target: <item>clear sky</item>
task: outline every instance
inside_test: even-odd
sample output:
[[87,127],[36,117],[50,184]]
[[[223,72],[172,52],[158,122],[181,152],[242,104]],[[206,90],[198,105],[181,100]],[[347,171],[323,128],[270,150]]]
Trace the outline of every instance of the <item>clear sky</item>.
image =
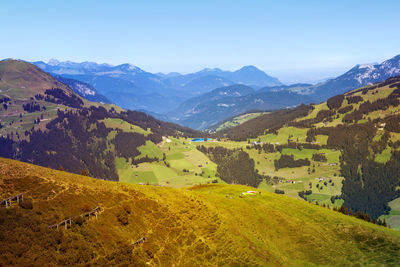
[[253,65],[283,80],[311,77],[330,76],[341,73],[358,63],[378,62],[400,54],[400,21],[399,17],[400,1],[396,0],[331,0],[278,0],[270,1],[246,0],[188,0],[174,1],[162,0],[158,1],[146,0],[140,1],[62,0],[0,0],[0,58],[17,58],[30,61],[56,59],[60,60],[105,62],[112,64],[131,63],[151,72],[165,72],[176,71],[184,73],[196,71],[205,67],[218,67],[224,69],[233,70],[245,65]]

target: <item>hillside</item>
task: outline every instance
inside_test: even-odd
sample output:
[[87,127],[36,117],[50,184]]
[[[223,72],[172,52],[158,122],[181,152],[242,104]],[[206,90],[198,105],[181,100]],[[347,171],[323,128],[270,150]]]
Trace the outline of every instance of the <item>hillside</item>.
[[303,198],[309,201],[341,206],[342,204],[354,212],[362,211],[377,219],[378,217],[388,219],[389,224],[396,228],[400,228],[397,200],[400,195],[398,188],[400,184],[399,168],[400,120],[400,79],[395,77],[380,83],[357,89],[331,98],[326,102],[317,105],[301,106],[297,108],[272,112],[247,121],[240,125],[219,132],[215,135],[225,141],[204,144],[208,147],[222,146],[230,149],[237,148],[244,149],[256,163],[257,170],[268,177],[258,187],[272,191],[278,189],[293,197]]
[[[174,189],[162,187],[145,186],[103,181],[0,158],[0,197],[5,198],[24,192],[24,199],[19,206],[14,200],[10,208],[0,207],[0,262],[5,265],[24,266],[31,264],[38,265],[66,266],[89,265],[169,266],[176,265],[186,266],[247,265],[254,266],[277,265],[325,265],[338,266],[358,264],[363,265],[394,265],[400,261],[400,236],[399,232],[359,220],[322,207],[260,190],[260,194],[238,198],[239,193],[252,189],[244,186],[232,185],[195,186],[187,189]],[[84,214],[98,206],[102,209],[96,217],[79,219],[79,214]],[[73,219],[67,230],[63,224],[58,230],[48,226],[69,218]]]
[[123,111],[119,107],[90,102],[83,99],[70,88],[32,64],[22,61],[9,60],[0,62],[1,71],[0,114],[0,156],[19,160],[57,169],[62,168],[67,171],[78,173],[85,172],[94,177],[115,180],[119,179],[116,163],[116,158],[120,157],[130,161],[132,165],[145,162],[160,161],[163,157],[140,157],[139,147],[150,143],[154,146],[162,141],[164,136],[198,136],[202,134],[190,129],[157,120],[141,112],[131,111]]
[[77,94],[69,87],[34,65],[23,61],[8,59],[0,62],[0,136],[6,136],[12,134],[17,139],[23,139],[27,136],[23,133],[32,129],[45,129],[45,125],[52,119],[56,117],[57,109],[69,110],[83,107],[92,104],[81,97]]
[[81,82],[77,80],[65,78],[61,76],[58,75],[54,77],[61,82],[67,85],[78,94],[84,98],[90,101],[103,103],[107,104],[111,104],[111,101],[109,100],[104,96],[98,93],[94,87],[86,83]]
[[253,112],[247,112],[243,114],[236,116],[230,118],[226,120],[216,124],[212,126],[205,130],[212,132],[219,131],[236,126],[237,126],[247,121],[255,118],[264,114],[267,112],[263,112],[255,111]]
[[312,99],[305,95],[302,95],[288,91],[256,91],[248,86],[236,84],[238,85],[227,86],[215,89],[210,92],[201,95],[187,100],[175,109],[167,114],[173,122],[196,129],[203,130],[209,127],[225,120],[230,117],[238,115],[251,110],[258,110],[269,111],[296,106],[302,103],[311,103]]

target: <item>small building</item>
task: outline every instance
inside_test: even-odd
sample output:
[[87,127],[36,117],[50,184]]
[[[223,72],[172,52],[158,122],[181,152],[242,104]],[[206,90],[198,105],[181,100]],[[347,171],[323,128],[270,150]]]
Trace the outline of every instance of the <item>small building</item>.
[[336,166],[337,164],[338,163],[331,162],[330,161],[329,166]]

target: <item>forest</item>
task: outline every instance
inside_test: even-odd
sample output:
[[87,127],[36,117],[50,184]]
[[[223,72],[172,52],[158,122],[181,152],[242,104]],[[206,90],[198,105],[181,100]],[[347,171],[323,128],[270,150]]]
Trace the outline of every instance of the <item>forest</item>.
[[255,168],[255,164],[253,159],[251,159],[247,153],[240,149],[231,150],[219,146],[206,148],[205,146],[197,146],[197,149],[202,152],[209,156],[211,160],[217,164],[217,173],[220,178],[224,181],[231,184],[236,184],[249,185],[254,187],[258,187],[263,178],[258,172]]

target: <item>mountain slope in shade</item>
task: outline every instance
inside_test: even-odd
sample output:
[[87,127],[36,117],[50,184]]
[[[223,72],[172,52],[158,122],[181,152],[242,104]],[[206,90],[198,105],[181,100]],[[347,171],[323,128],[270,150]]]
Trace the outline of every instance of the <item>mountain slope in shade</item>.
[[62,77],[58,75],[54,77],[63,83],[67,85],[78,94],[86,99],[90,101],[97,102],[99,102],[107,104],[113,103],[104,96],[98,93],[94,87],[86,83],[76,80]]
[[216,89],[209,93],[187,100],[176,109],[168,113],[171,120],[182,125],[197,129],[204,129],[228,118],[232,116],[240,114],[250,110],[273,110],[295,106],[302,103],[309,103],[313,100],[307,96],[288,91],[270,92],[257,92],[253,89],[247,86],[241,85],[234,85]]
[[[396,265],[400,260],[400,232],[376,225],[302,201],[260,190],[260,194],[238,198],[238,195],[254,188],[235,185],[205,185],[184,189],[177,189],[103,181],[6,159],[0,158],[0,199],[24,193],[24,200],[19,206],[14,200],[11,208],[0,208],[0,228],[1,232],[0,263],[10,266],[26,266],[32,264],[46,266],[92,265],[97,266],[171,266],[178,263],[183,266],[274,266],[321,265],[348,266],[356,262],[361,265]],[[98,206],[102,211],[88,219],[79,217]],[[59,229],[50,229],[50,225],[62,222],[65,218],[73,220],[69,226],[60,225]],[[134,243],[140,239],[145,242]],[[228,193],[232,198],[226,197]]]

